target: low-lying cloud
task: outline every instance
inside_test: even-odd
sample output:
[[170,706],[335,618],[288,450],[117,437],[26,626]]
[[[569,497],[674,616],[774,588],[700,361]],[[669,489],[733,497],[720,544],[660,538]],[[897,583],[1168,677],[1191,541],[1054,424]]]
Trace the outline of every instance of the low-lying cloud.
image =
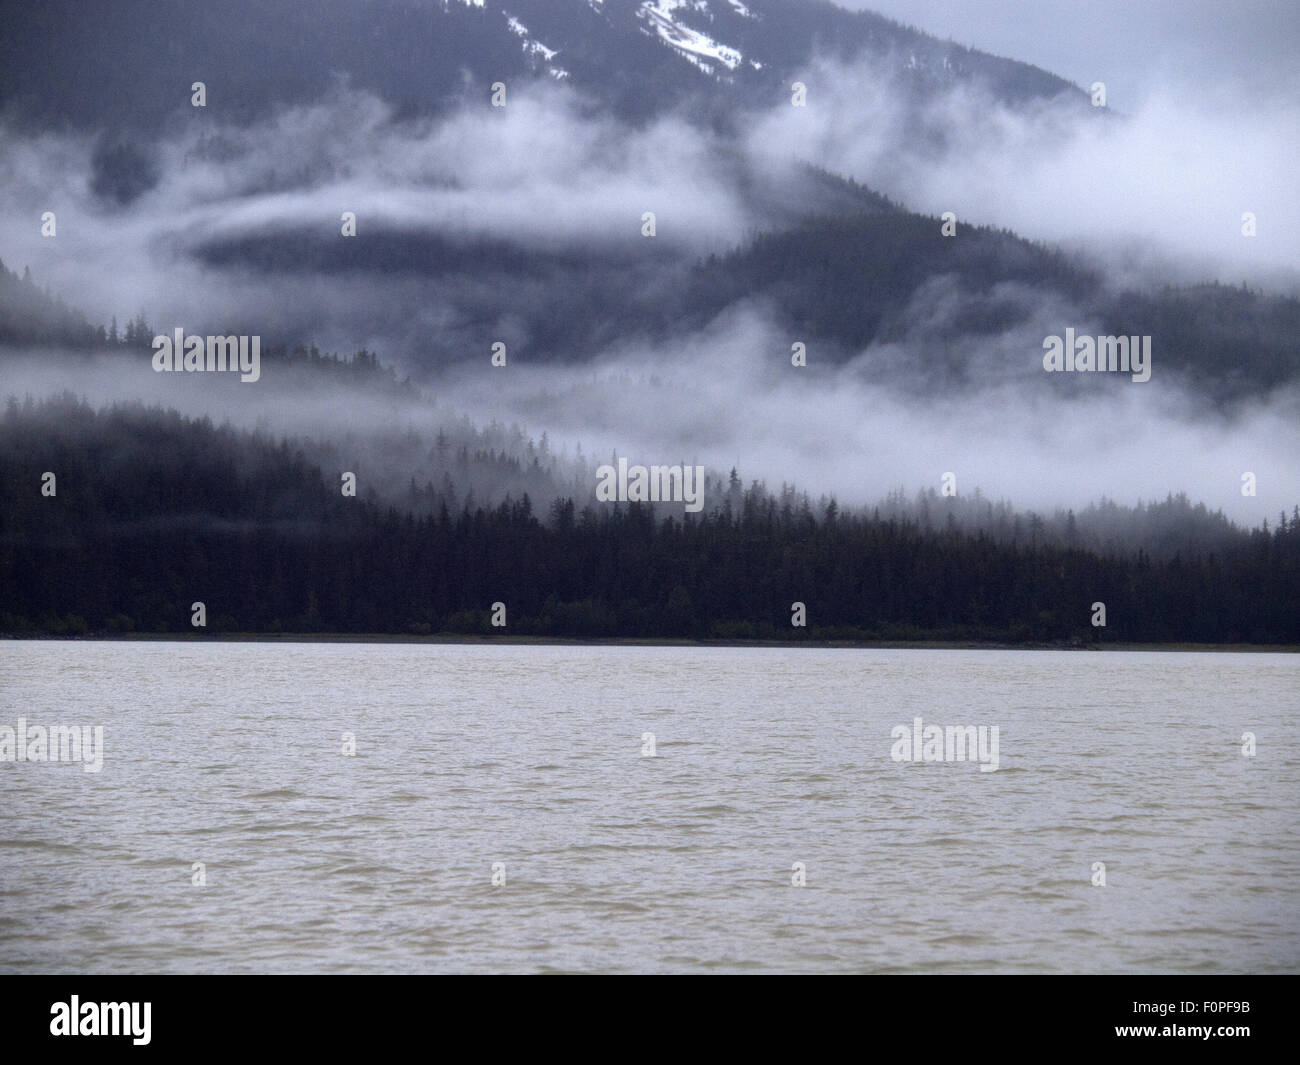
[[[400,365],[418,364],[418,345],[467,328],[457,317],[458,278],[439,281],[369,272],[252,271],[211,265],[194,253],[211,242],[314,230],[339,240],[341,212],[356,212],[358,241],[373,231],[435,234],[456,241],[488,236],[531,248],[562,249],[641,241],[642,212],[655,211],[658,237],[692,257],[739,244],[765,220],[737,180],[738,167],[780,187],[804,160],[853,177],[917,209],[1084,247],[1108,265],[1116,285],[1178,275],[1287,284],[1299,232],[1290,177],[1298,112],[1281,104],[1250,115],[1200,112],[1193,101],[1155,100],[1133,116],[1074,118],[1048,104],[1019,114],[963,87],[916,110],[899,104],[893,83],[870,69],[820,65],[810,74],[808,107],[781,106],[757,119],[741,150],[675,116],[635,129],[591,113],[583,100],[561,85],[514,91],[506,109],[466,108],[441,119],[397,121],[382,101],[340,88],[330,100],[247,128],[207,128],[152,146],[160,180],[126,206],[106,203],[89,189],[94,142],[66,136],[0,134],[0,253],[10,266],[30,263],[38,278],[97,321],[143,308],[157,330],[266,333],[266,340],[308,338],[345,352],[367,346]],[[433,379],[444,407],[404,417],[423,431],[456,414],[515,422],[605,460],[613,450],[642,461],[698,463],[865,504],[896,488],[937,487],[944,472],[956,472],[959,488],[1027,506],[1078,505],[1105,495],[1128,504],[1182,490],[1240,520],[1271,519],[1300,500],[1300,432],[1294,393],[1213,417],[1163,374],[1158,347],[1151,384],[1051,382],[1039,363],[1044,335],[1095,325],[1078,309],[1010,288],[1001,295],[1031,303],[1018,326],[1000,336],[961,339],[948,354],[964,371],[970,387],[933,387],[920,371],[932,328],[961,298],[938,277],[916,297],[907,335],[833,366],[813,349],[807,368],[790,366],[790,340],[759,300],[733,308],[705,329],[655,345],[631,335],[582,367],[512,356],[506,368],[490,367],[486,334],[481,357],[449,368]],[[348,431],[390,430],[395,409],[342,391],[293,396],[261,384],[220,393],[196,381],[181,398],[144,374],[84,374],[44,356],[27,361],[6,357],[5,393],[73,387],[97,403],[140,396],[287,432],[339,431],[330,412],[346,408]],[[40,214],[57,211],[58,238],[40,237]],[[1256,473],[1259,496],[1240,496],[1241,473]],[[1240,215],[1256,213],[1259,236],[1242,237]],[[509,307],[483,328],[509,325]],[[541,278],[530,298],[548,298]]]
[[[964,222],[1009,228],[1028,238],[1087,248],[1111,265],[1116,284],[1151,283],[1154,271],[1191,280],[1251,281],[1294,289],[1300,279],[1294,248],[1300,245],[1300,215],[1294,210],[1294,160],[1300,152],[1300,103],[1270,98],[1247,108],[1218,96],[1154,94],[1133,114],[1086,114],[1046,101],[1013,110],[976,86],[960,83],[918,107],[897,91],[896,78],[880,65],[818,64],[807,74],[807,107],[774,108],[750,131],[749,151],[779,160],[795,156],[852,177],[924,213],[955,212]],[[1256,215],[1257,236],[1242,236],[1243,214]]]

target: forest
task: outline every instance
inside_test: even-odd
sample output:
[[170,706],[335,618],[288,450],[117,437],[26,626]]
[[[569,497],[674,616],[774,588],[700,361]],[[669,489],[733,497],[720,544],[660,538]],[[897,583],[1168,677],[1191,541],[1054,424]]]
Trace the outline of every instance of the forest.
[[[99,410],[69,396],[7,404],[0,427],[0,629],[10,635],[313,633],[729,640],[953,641],[1028,646],[1150,642],[1300,644],[1300,507],[1270,527],[1246,531],[1183,501],[1117,518],[1106,505],[1055,523],[973,501],[943,513],[947,499],[854,510],[794,492],[742,485],[734,470],[699,516],[636,504],[600,504],[576,494],[536,507],[527,493],[490,504],[433,484],[346,496],[304,445],[136,404]],[[1169,540],[1168,528],[1195,528],[1199,535]],[[205,626],[191,625],[194,603],[204,603]],[[505,604],[504,626],[491,624],[495,603]],[[807,624],[792,625],[795,603],[803,603]],[[1106,519],[1121,533],[1100,546]],[[1105,605],[1105,627],[1093,625],[1097,602]]]

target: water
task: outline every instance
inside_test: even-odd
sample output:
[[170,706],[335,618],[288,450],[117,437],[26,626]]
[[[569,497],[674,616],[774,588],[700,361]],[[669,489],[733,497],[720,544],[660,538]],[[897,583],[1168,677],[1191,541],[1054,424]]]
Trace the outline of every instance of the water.
[[[1294,742],[1300,708],[1300,655],[1080,653],[397,644],[75,643],[0,641],[0,724],[104,724],[106,754],[99,774],[72,764],[0,762],[0,972],[596,971],[1171,972],[1297,971],[1300,967],[1300,758]],[[893,761],[891,729],[918,716],[935,725],[998,725],[1000,766]],[[1257,735],[1258,755],[1242,756],[1242,732]],[[356,735],[356,756],[342,756],[342,733]],[[1106,886],[1093,886],[1093,862],[1105,862]],[[806,866],[806,887],[792,886],[794,862]],[[656,756],[642,756],[644,732],[655,733]],[[204,862],[206,885],[193,885],[192,863]],[[496,862],[504,863],[505,885],[491,883]]]

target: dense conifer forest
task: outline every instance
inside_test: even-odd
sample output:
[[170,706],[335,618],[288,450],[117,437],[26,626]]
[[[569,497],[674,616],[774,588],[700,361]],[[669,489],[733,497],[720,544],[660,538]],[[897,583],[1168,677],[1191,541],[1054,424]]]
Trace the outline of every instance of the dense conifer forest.
[[[1300,509],[1274,526],[1246,532],[1181,500],[1139,514],[1104,506],[1054,521],[966,501],[964,509],[933,496],[860,511],[731,478],[718,486],[703,514],[566,497],[537,508],[527,494],[487,505],[448,486],[393,486],[386,498],[371,490],[349,499],[302,445],[137,405],[99,411],[68,397],[38,403],[10,401],[0,421],[0,630],[8,634],[223,633],[483,634],[501,636],[903,641],[928,640],[1071,645],[1117,642],[1300,643]],[[1137,548],[1102,545],[1099,531],[1109,523]],[[42,474],[58,469],[56,494],[42,495]],[[191,625],[193,603],[204,603],[206,626]],[[807,625],[791,625],[794,603],[804,603]],[[1106,604],[1106,627],[1091,624],[1097,602]],[[505,626],[491,624],[494,603],[505,604]]]

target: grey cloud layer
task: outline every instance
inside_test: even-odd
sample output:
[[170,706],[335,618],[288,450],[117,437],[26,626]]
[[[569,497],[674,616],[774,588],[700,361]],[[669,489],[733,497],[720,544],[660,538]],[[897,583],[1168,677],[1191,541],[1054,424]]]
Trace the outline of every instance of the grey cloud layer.
[[[781,159],[793,154],[863,182],[925,213],[956,212],[963,221],[1007,227],[1028,238],[1083,246],[1104,257],[1118,272],[1121,261],[1160,261],[1161,269],[1197,279],[1250,280],[1294,290],[1300,279],[1300,215],[1294,208],[1294,160],[1300,153],[1300,101],[1277,101],[1244,111],[1194,97],[1156,96],[1143,108],[1122,118],[1079,121],[1048,103],[1019,112],[1000,105],[974,87],[957,87],[918,111],[902,106],[889,78],[877,66],[824,64],[810,70],[808,107],[774,109],[750,134],[751,151]],[[1242,236],[1244,212],[1257,215],[1258,236]]]
[[[715,139],[672,117],[638,131],[585,116],[580,100],[557,87],[513,94],[507,109],[462,111],[440,122],[398,123],[374,98],[348,93],[257,127],[164,143],[161,183],[126,210],[106,210],[85,192],[91,144],[50,136],[28,140],[5,134],[0,159],[0,251],[10,266],[30,262],[40,278],[97,320],[143,307],[157,328],[235,331],[235,321],[307,327],[326,346],[378,348],[392,362],[409,356],[419,330],[451,329],[451,310],[433,286],[375,276],[257,276],[203,266],[189,251],[203,241],[313,226],[337,235],[341,211],[356,211],[361,241],[369,227],[468,235],[483,233],[546,247],[639,239],[641,211],[655,210],[661,236],[699,253],[737,243],[754,223]],[[928,315],[943,318],[953,297],[940,278],[915,301],[912,340],[871,348],[841,369],[789,367],[790,343],[761,304],[735,309],[701,333],[659,347],[631,339],[587,367],[533,366],[519,356],[503,371],[479,362],[446,375],[440,391],[450,406],[481,421],[496,415],[604,455],[613,449],[654,461],[698,461],[864,503],[895,487],[935,486],[942,472],[957,471],[960,487],[1034,506],[1082,503],[1105,494],[1126,503],[1182,490],[1241,519],[1271,516],[1300,496],[1300,439],[1292,396],[1228,422],[1204,422],[1175,388],[1126,386],[1074,396],[1050,386],[1038,369],[1043,335],[1087,323],[1075,308],[1042,304],[1014,334],[966,344],[960,352],[978,384],[968,390],[899,390],[880,383],[879,368],[915,362]],[[1049,109],[1019,117],[966,90],[946,96],[924,115],[948,140],[917,138],[886,83],[869,70],[821,65],[811,73],[808,108],[778,107],[759,122],[745,146],[751,160],[778,180],[800,158],[848,173],[918,209],[1012,227],[1032,237],[1083,242],[1127,281],[1138,239],[1137,275],[1170,259],[1205,267],[1198,277],[1252,275],[1283,284],[1300,233],[1290,207],[1288,107],[1234,118],[1162,100],[1123,121],[1073,126]],[[301,404],[245,407],[298,432],[327,425],[332,395]],[[91,398],[138,395],[150,385],[102,379]],[[58,245],[39,238],[40,211],[59,211]],[[1236,488],[1245,469],[1271,490],[1244,501]],[[1258,211],[1262,236],[1248,242],[1239,233],[1240,212]],[[360,425],[386,426],[392,412],[362,408]],[[91,387],[69,372],[71,387]]]

